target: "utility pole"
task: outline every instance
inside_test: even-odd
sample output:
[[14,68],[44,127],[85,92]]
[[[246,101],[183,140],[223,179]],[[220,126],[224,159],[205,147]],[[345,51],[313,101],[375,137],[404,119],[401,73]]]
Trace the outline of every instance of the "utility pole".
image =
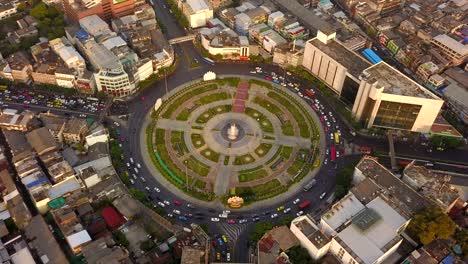
[[164,75],[165,83],[165,87],[166,97],[168,93],[167,80],[166,69],[164,66]]

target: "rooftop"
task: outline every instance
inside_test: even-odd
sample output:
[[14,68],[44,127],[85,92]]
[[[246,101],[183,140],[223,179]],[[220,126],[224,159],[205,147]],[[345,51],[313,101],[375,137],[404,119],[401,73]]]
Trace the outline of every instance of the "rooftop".
[[47,128],[46,127],[42,127],[32,131],[27,134],[26,135],[26,139],[27,137],[28,141],[37,153],[40,155],[44,154],[44,153],[57,148],[57,144],[54,138]]
[[357,77],[366,69],[371,65],[370,63],[356,53],[352,51],[347,48],[342,44],[334,40],[331,40],[326,44],[321,41],[317,38],[308,41],[310,43],[345,67],[349,72],[353,76]]
[[351,192],[343,198],[332,206],[331,209],[322,215],[322,219],[331,229],[335,231],[341,226],[361,211],[365,209],[365,207]]
[[463,56],[467,56],[468,54],[468,47],[457,41],[449,36],[445,34],[442,34],[435,37],[433,39],[441,43],[446,46],[450,49],[458,53]]
[[186,0],[187,3],[195,13],[201,11],[208,9],[209,9],[209,7],[205,0]]
[[292,223],[313,243],[315,247],[319,249],[326,245],[326,244],[330,242],[330,239],[326,236],[318,229],[315,227],[307,217],[303,217],[305,218],[298,220],[300,221],[293,221]]
[[373,263],[392,247],[393,245],[401,239],[398,234],[398,230],[408,221],[382,199],[379,197],[367,204],[367,208],[354,217],[351,223],[336,236],[345,244],[365,263]]
[[383,61],[370,67],[365,70],[362,75],[368,79],[373,79],[378,82],[379,86],[384,88],[383,92],[389,94],[407,96],[429,99],[442,100],[438,97],[426,89],[397,70]]
[[25,236],[29,241],[28,245],[37,250],[37,253],[43,262],[53,264],[67,263],[68,261],[54,237],[50,231],[45,221],[41,215],[35,215],[31,220],[30,224],[26,227],[25,232]]
[[356,167],[364,176],[369,178],[384,189],[384,193],[396,204],[394,205],[410,216],[412,216],[431,204],[429,201],[399,179],[395,177],[392,173],[381,164],[377,162],[376,158],[366,156],[361,160]]

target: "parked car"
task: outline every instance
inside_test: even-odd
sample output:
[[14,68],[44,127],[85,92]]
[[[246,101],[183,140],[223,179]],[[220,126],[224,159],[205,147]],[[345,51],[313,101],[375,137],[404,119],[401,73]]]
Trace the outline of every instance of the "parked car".
[[277,213],[273,214],[271,216],[272,220],[273,219],[279,216],[278,215]]
[[293,203],[294,204],[298,204],[300,201],[300,199],[298,198],[294,200]]

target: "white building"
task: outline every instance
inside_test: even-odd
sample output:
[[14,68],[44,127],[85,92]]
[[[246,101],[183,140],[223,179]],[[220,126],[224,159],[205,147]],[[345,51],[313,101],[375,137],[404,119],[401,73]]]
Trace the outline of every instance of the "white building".
[[356,119],[363,121],[367,128],[376,127],[390,128],[399,129],[422,133],[428,133],[440,111],[444,101],[426,89],[384,62],[381,62],[363,71],[359,78],[361,80],[358,92],[353,107],[352,112]]
[[109,25],[98,16],[96,15],[92,15],[83,18],[79,20],[80,27],[90,34],[91,35],[95,37],[102,35],[112,34],[113,32],[110,30]]
[[12,16],[17,13],[16,4],[15,6],[14,1],[8,1],[2,0],[4,1],[0,1],[0,20],[2,20]]
[[323,81],[331,90],[339,95],[346,92],[342,90],[345,88],[352,90],[351,93],[356,93],[360,82],[359,77],[363,70],[364,70],[372,65],[359,55],[348,48],[337,40],[336,39],[336,33],[326,34],[318,30],[317,37],[310,40],[306,43],[302,65],[304,68],[316,77]]
[[310,256],[315,259],[319,259],[323,256],[329,251],[331,239],[327,236],[321,232],[320,228],[307,216],[301,216],[294,219],[291,223],[290,229],[293,234],[300,240],[301,246],[308,250]]
[[213,18],[213,10],[205,0],[179,0],[178,3],[179,8],[186,17],[188,21],[191,28],[195,28],[202,27],[206,25],[207,21]]
[[240,36],[235,32],[228,28],[221,29],[220,27],[214,27],[212,28],[204,28],[200,30],[201,43],[204,49],[213,55],[221,54],[223,58],[238,59],[247,59],[250,54],[249,51],[249,40],[244,36]]
[[58,38],[57,39],[51,40],[49,44],[56,54],[58,54],[68,68],[75,70],[78,74],[82,74],[86,68],[86,64],[83,58],[70,43],[64,43],[63,39]]

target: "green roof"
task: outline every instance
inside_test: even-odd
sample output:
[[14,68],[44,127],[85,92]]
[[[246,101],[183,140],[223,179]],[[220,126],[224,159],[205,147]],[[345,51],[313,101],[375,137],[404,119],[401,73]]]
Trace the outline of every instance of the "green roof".
[[55,209],[63,206],[66,202],[64,198],[62,197],[58,197],[60,198],[57,198],[48,202],[48,206],[52,209]]

